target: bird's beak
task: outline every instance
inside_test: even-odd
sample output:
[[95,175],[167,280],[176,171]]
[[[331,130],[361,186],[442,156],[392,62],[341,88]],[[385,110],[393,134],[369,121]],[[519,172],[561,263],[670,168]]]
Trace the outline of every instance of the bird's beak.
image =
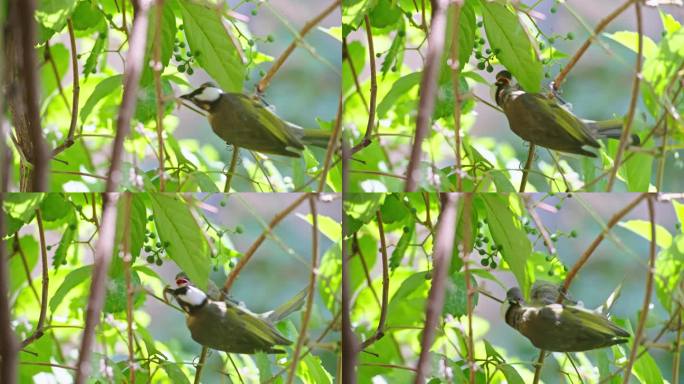
[[192,99],[191,94],[186,94],[179,96],[179,98],[187,100],[188,100],[192,101],[190,100]]

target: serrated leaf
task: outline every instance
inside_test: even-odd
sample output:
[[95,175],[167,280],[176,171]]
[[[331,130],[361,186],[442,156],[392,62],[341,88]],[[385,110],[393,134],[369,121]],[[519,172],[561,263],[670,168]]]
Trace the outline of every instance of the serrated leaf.
[[66,260],[67,253],[69,248],[73,242],[78,232],[78,221],[74,220],[73,222],[68,224],[61,239],[58,247],[53,257],[53,266],[56,270],[63,265]]
[[154,194],[148,194],[154,216],[154,222],[161,242],[170,244],[166,249],[168,255],[188,276],[200,289],[206,290],[211,262],[209,256],[208,245],[202,231],[193,216],[187,204],[180,201],[174,195]]
[[87,59],[83,69],[83,73],[86,80],[93,72],[96,68],[100,56],[103,52],[107,41],[107,30],[105,29],[102,31],[100,31]]
[[194,2],[179,1],[184,26],[185,36],[197,62],[226,92],[242,92],[245,75],[245,67],[233,39],[223,25],[219,11]]
[[403,258],[408,248],[415,233],[415,222],[412,222],[410,226],[405,227],[400,238],[395,247],[390,258],[389,267],[392,272],[400,265]]

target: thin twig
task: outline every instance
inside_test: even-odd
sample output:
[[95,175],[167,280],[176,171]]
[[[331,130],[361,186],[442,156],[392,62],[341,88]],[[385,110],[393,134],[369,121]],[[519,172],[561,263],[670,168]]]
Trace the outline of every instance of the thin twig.
[[[357,382],[356,371],[359,347],[357,339],[352,330],[351,319],[351,292],[349,272],[349,250],[351,243],[351,238],[349,231],[348,215],[342,215],[342,229],[343,237],[342,242],[341,263],[342,329],[342,349],[341,358],[342,362],[341,377],[341,382],[348,384],[354,384]],[[342,141],[342,195],[347,197],[348,189],[348,178],[350,151],[347,138],[343,136]]]
[[43,336],[47,311],[49,285],[48,270],[48,260],[45,236],[40,208],[35,211],[36,215],[36,219],[39,235],[41,256],[42,274],[42,281],[41,304],[38,322],[35,331],[21,343],[20,349],[24,348],[36,340]]
[[555,79],[553,83],[554,90],[558,90],[560,86],[571,70],[590,46],[595,36],[598,36],[605,27],[630,6],[634,2],[638,0],[628,0],[605,18],[600,21],[595,28],[592,36],[587,39]]
[[529,146],[528,156],[525,164],[523,169],[523,173],[519,189],[519,193],[524,193],[526,186],[529,174],[535,154],[535,144],[530,142]]
[[308,195],[310,210],[312,217],[312,255],[310,279],[307,297],[306,308],[302,318],[301,327],[294,352],[291,359],[291,368],[286,381],[289,384],[293,382],[298,364],[302,347],[306,338],[307,331],[313,307],[313,303],[318,267],[318,241],[319,237],[317,212],[316,205],[316,195]]
[[277,225],[304,201],[309,197],[308,192],[300,195],[297,199],[282,211],[275,215],[268,225],[268,226],[249,248],[242,256],[239,261],[231,271],[221,291],[221,299],[225,298],[225,297],[229,291],[238,275],[256,251],[273,229]]
[[545,244],[548,250],[550,255],[556,255],[556,250],[554,245],[544,225],[536,211],[531,201],[531,195],[523,195],[523,201],[527,210],[540,233]]
[[631,352],[624,371],[623,384],[628,384],[631,374],[632,368],[636,360],[637,351],[639,350],[651,301],[651,297],[653,288],[653,278],[655,270],[656,248],[657,244],[656,239],[656,224],[654,203],[655,195],[649,195],[646,201],[648,208],[651,233],[649,252],[649,262],[647,270],[646,283],[645,291],[642,308],[640,312],[639,320],[634,337]]
[[461,1],[454,1],[452,6],[453,18],[451,36],[451,57],[452,85],[454,97],[453,111],[455,138],[455,146],[454,150],[455,156],[456,190],[462,192],[462,177],[463,173],[461,163],[461,111],[460,88],[459,80],[460,74],[459,49],[458,43],[461,9],[462,5]]
[[[13,332],[10,319],[9,287],[8,255],[5,241],[0,241],[0,357],[0,382],[7,383],[16,383],[18,343]],[[0,239],[5,238],[6,226],[5,220],[7,216],[3,212],[0,216]],[[0,207],[4,206],[5,194],[0,192]],[[4,117],[4,113],[0,115],[0,120]],[[3,126],[2,121],[0,121],[0,128]],[[0,76],[2,76],[2,71],[0,71]],[[8,175],[2,174],[6,177]]]
[[368,45],[368,49],[370,72],[370,100],[368,110],[368,119],[365,133],[362,141],[354,146],[351,150],[351,155],[357,152],[371,144],[371,138],[375,125],[375,118],[377,98],[377,78],[376,69],[375,54],[372,31],[370,20],[368,15],[365,15],[364,22]]
[[267,73],[262,77],[257,86],[257,90],[259,93],[263,93],[269,85],[271,80],[294,50],[300,41],[310,30],[318,24],[341,4],[341,0],[336,0],[319,14],[305,24],[293,41],[273,63],[273,64]]
[[194,380],[194,384],[200,384],[201,379],[201,375],[204,367],[208,351],[208,347],[204,346],[203,345],[197,365]]
[[376,216],[381,248],[380,248],[382,260],[382,300],[380,310],[380,316],[376,330],[374,334],[362,343],[361,350],[364,350],[384,336],[387,315],[389,296],[389,271],[387,249],[385,237],[384,228],[381,211],[377,209]]
[[632,92],[626,121],[621,132],[620,140],[614,160],[614,165],[608,179],[606,187],[606,192],[611,192],[617,175],[618,170],[622,163],[622,158],[625,150],[631,138],[631,130],[636,110],[636,105],[638,100],[641,75],[641,70],[643,55],[643,38],[642,21],[641,6],[638,0],[634,4],[636,12],[638,40],[638,47],[635,72],[633,82]]
[[77,48],[75,40],[75,35],[72,21],[70,17],[67,21],[71,50],[72,72],[73,81],[72,92],[72,106],[71,117],[68,134],[63,144],[54,149],[52,153],[52,157],[56,156],[60,152],[72,146],[74,142],[74,138],[76,127],[78,120],[80,87],[79,74],[77,55]]
[[156,126],[159,166],[158,172],[159,178],[159,188],[160,192],[164,192],[165,188],[165,174],[164,169],[165,165],[164,154],[164,141],[163,134],[164,130],[163,123],[163,115],[164,111],[163,98],[161,79],[161,73],[163,69],[161,61],[161,34],[164,0],[156,0],[156,22],[154,34],[154,39],[155,43],[153,49],[153,69],[155,85],[156,101]]
[[[436,330],[443,308],[448,271],[454,246],[456,213],[456,194],[441,194],[442,204],[442,210],[436,226],[436,234],[434,242],[433,258],[434,262],[431,286],[426,305],[426,319],[421,338],[421,353],[416,367],[415,384],[424,384],[426,374],[430,367],[430,352]],[[435,33],[433,17],[433,26],[432,33]]]
[[126,289],[126,309],[127,331],[127,340],[129,364],[128,363],[129,375],[129,382],[135,384],[135,355],[134,351],[133,312],[133,302],[134,288],[132,284],[131,268],[132,264],[132,256],[130,253],[130,223],[131,219],[132,193],[126,193],[124,199],[124,215],[125,213],[124,223],[122,244]]
[[229,193],[231,186],[233,177],[239,157],[239,147],[233,145],[233,151],[230,164],[228,169],[225,175],[226,179],[224,186],[224,193]]
[[411,192],[415,191],[419,180],[418,170],[421,159],[422,151],[422,142],[426,138],[431,125],[433,110],[434,110],[440,61],[444,45],[444,38],[446,26],[446,0],[432,0],[432,18],[428,40],[428,47],[422,76],[420,86],[420,94],[417,118],[416,130],[407,172],[407,180],[405,186],[405,192]]
[[468,350],[468,356],[469,384],[475,384],[475,356],[473,326],[472,321],[473,317],[472,313],[473,309],[473,295],[476,291],[471,287],[470,274],[470,252],[469,245],[472,238],[471,227],[472,219],[472,207],[473,193],[467,193],[463,195],[464,202],[463,205],[463,212],[461,216],[464,221],[463,226],[464,230],[462,242],[462,259],[464,267],[464,277],[466,282],[467,302],[467,320],[468,332],[467,336]]
[[105,192],[114,192],[122,180],[121,169],[123,154],[123,144],[130,131],[130,125],[137,101],[137,93],[139,86],[139,79],[141,74],[145,50],[149,8],[152,0],[139,0],[133,3],[137,5],[129,41],[129,49],[126,56],[126,65],[124,73],[124,87],[121,105],[117,119],[115,139],[112,148],[111,163],[108,171]]
[[332,158],[333,154],[338,147],[339,140],[341,135],[343,114],[343,108],[342,95],[340,94],[338,102],[338,109],[335,121],[335,125],[327,147],[322,170],[318,176],[319,178],[318,192],[323,192],[326,183],[327,175],[331,166]]

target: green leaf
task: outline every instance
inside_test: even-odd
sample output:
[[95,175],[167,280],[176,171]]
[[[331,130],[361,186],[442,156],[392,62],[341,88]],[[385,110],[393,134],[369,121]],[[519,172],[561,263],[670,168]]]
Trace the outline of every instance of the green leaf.
[[[336,242],[340,240],[342,235],[341,230],[341,223],[334,219],[328,216],[317,214],[318,227],[318,231],[332,241]],[[312,225],[312,215],[310,214],[307,215],[297,214],[297,218],[298,217],[302,219],[309,224]]]
[[505,377],[508,384],[524,384],[524,381],[520,375],[512,365],[502,364],[497,366],[503,373]]
[[506,199],[510,196],[517,196],[510,194],[482,194],[475,197],[482,200],[486,209],[488,227],[495,243],[502,247],[499,251],[513,273],[526,298],[530,287],[531,281],[526,272],[526,262],[532,251],[532,246],[523,228],[518,216],[512,212]]
[[45,221],[56,221],[65,217],[73,210],[73,207],[68,203],[63,195],[59,193],[48,193],[45,198],[41,203],[40,207],[41,211],[41,218]]
[[169,246],[166,250],[168,255],[188,276],[200,289],[206,290],[211,262],[209,256],[208,245],[202,231],[193,216],[187,204],[181,201],[175,195],[153,194],[148,194],[154,216],[154,220],[159,237],[163,243],[168,242]]
[[35,214],[35,210],[39,208],[41,202],[45,198],[46,194],[42,193],[14,193],[4,195],[3,208],[8,215],[25,223],[31,221]]
[[104,16],[97,6],[89,0],[83,0],[78,3],[73,12],[72,18],[74,30],[83,31],[96,27],[99,23],[104,22]]
[[382,219],[384,224],[389,224],[405,220],[411,213],[402,200],[402,194],[393,193],[386,196],[381,208]]
[[245,75],[245,68],[232,36],[231,37],[222,22],[219,9],[215,10],[205,6],[188,1],[178,1],[180,8],[185,29],[185,35],[197,63],[227,92],[242,92]]
[[647,351],[640,357],[635,361],[633,369],[632,374],[637,377],[640,382],[644,384],[655,384],[664,383],[663,378],[657,365],[655,361]]
[[56,68],[57,76],[56,75],[51,62],[47,62],[41,66],[41,75],[43,95],[45,98],[58,89],[57,84],[64,76],[69,66],[69,51],[61,42],[50,46],[50,51],[51,59]]
[[44,28],[51,32],[40,36],[46,39],[39,39],[39,44],[45,41],[55,32],[59,32],[65,27],[67,20],[71,15],[76,5],[76,0],[41,0],[39,3],[34,15],[39,24]]
[[325,370],[319,357],[312,354],[307,354],[300,363],[297,368],[297,376],[305,383],[310,383],[323,384],[332,383],[332,376]]
[[107,29],[103,29],[103,30],[99,32],[97,39],[96,39],[84,66],[83,71],[84,77],[87,79],[90,75],[96,71],[96,67],[100,56],[103,52],[107,42]]
[[398,22],[402,16],[402,12],[394,0],[378,0],[376,4],[370,12],[369,16],[372,26],[376,28],[383,28],[391,26]]
[[390,70],[398,70],[401,66],[403,59],[403,55],[405,43],[405,23],[402,22],[399,27],[390,47],[386,54],[381,66],[381,72],[384,78]]
[[80,114],[80,119],[82,124],[86,123],[88,117],[99,101],[108,96],[118,88],[122,88],[122,75],[115,75],[104,79],[97,84],[81,109]]
[[[25,270],[33,271],[37,263],[39,251],[37,240],[32,235],[20,237],[20,245],[23,255],[18,253],[11,257],[8,262],[9,268],[10,296],[26,283],[28,283]],[[14,237],[7,244],[8,252],[12,252],[14,241],[16,241]],[[25,257],[26,269],[24,266],[23,256]]]
[[125,195],[117,201],[117,218],[116,241],[117,250],[123,245],[125,225],[129,226],[128,230],[130,238],[129,241],[129,250],[134,259],[138,257],[145,241],[146,225],[146,207],[143,198],[138,194],[130,194],[131,198],[130,217],[126,213],[127,196]]
[[403,258],[414,236],[415,232],[415,222],[411,222],[411,225],[404,227],[402,234],[393,251],[389,263],[389,267],[392,272],[400,265]]
[[[465,65],[468,61],[473,49],[475,41],[476,21],[474,6],[474,0],[466,0],[461,7],[459,19],[458,32],[458,50],[459,70],[462,70]],[[445,46],[442,62],[445,63],[451,58],[451,53],[453,41],[453,9],[454,5],[452,4],[447,13],[448,18],[446,31]]]
[[[624,222],[620,222],[618,225],[631,231],[637,234],[650,242],[651,240],[651,225],[650,221],[644,220],[631,220]],[[656,224],[656,242],[658,246],[664,249],[669,248],[672,243],[672,236],[667,229],[660,225]]]
[[628,189],[631,192],[635,192],[648,191],[652,172],[652,166],[654,157],[650,155],[637,152],[621,166],[621,170],[624,174]]
[[[342,94],[347,98],[349,92],[354,92],[355,90],[354,73],[358,74],[360,70],[364,67],[366,58],[366,49],[359,41],[352,41],[347,46],[347,50],[345,58],[342,65]],[[353,66],[355,72],[351,71]]]
[[[445,297],[443,312],[448,313],[458,318],[467,314],[468,313],[467,304],[467,290],[464,272],[458,272],[449,276]],[[474,294],[472,297],[472,304],[473,308],[477,305],[478,299],[478,294]],[[476,280],[470,275],[471,283],[471,287],[476,287],[477,285]]]
[[384,118],[399,100],[410,96],[410,92],[413,88],[418,86],[421,80],[422,72],[414,72],[407,75],[403,76],[393,83],[390,90],[379,103],[377,109],[378,118]]
[[50,311],[54,313],[59,305],[67,294],[75,287],[86,281],[91,275],[92,267],[90,264],[82,267],[75,269],[68,273],[55,293],[50,299],[49,304]]
[[[638,38],[639,34],[635,32],[627,31],[620,31],[613,33],[604,33],[604,37],[605,36],[617,42],[636,53],[638,50]],[[644,58],[650,58],[654,56],[657,50],[657,47],[654,41],[647,36],[643,35],[643,50],[642,50]]]
[[170,381],[170,382],[180,384],[190,384],[189,380],[183,372],[176,364],[171,362],[171,363],[161,365],[164,370]]
[[68,224],[65,230],[59,245],[54,255],[53,260],[53,267],[57,270],[61,266],[66,263],[66,259],[67,253],[69,248],[73,242],[78,232],[78,222],[79,221],[75,220]]
[[487,36],[491,49],[500,49],[497,58],[514,76],[527,92],[539,92],[542,78],[542,65],[536,58],[534,49],[526,32],[517,15],[501,4],[494,2],[481,2],[482,15]]
[[376,212],[384,202],[385,194],[369,194],[352,194],[345,196],[344,205],[344,209],[345,213],[365,224],[371,221],[376,216]]

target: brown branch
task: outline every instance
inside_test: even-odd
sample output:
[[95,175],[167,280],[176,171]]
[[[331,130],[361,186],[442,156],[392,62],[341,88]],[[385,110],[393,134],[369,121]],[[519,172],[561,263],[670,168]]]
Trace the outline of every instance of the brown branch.
[[124,261],[125,282],[126,286],[126,309],[127,331],[127,340],[129,364],[128,363],[129,375],[129,382],[135,384],[135,355],[134,351],[133,312],[133,298],[135,291],[132,282],[131,270],[132,262],[132,256],[130,253],[130,228],[131,216],[132,194],[127,192],[124,196],[124,211],[125,215],[123,233],[122,246]]
[[535,154],[536,145],[530,142],[529,145],[528,157],[524,166],[520,185],[519,190],[520,193],[524,193],[528,179],[529,174]]
[[47,309],[49,284],[48,273],[48,260],[45,236],[41,212],[38,208],[35,212],[36,214],[36,218],[39,234],[41,256],[42,272],[42,281],[41,304],[38,322],[35,331],[21,343],[20,348],[22,349],[36,340],[43,336],[44,332]]
[[[448,271],[454,244],[455,232],[456,208],[455,204],[456,194],[441,194],[442,204],[442,210],[436,226],[436,234],[434,242],[433,258],[434,262],[431,286],[426,305],[426,319],[421,338],[421,353],[416,367],[415,384],[421,384],[425,382],[425,376],[430,366],[430,351],[442,311],[444,302]],[[434,27],[431,33],[435,33]]]
[[549,234],[540,218],[532,204],[531,199],[531,195],[523,195],[522,198],[527,210],[540,233],[545,244],[551,256],[552,255],[556,255],[556,250],[552,240],[550,238]]
[[231,271],[221,291],[221,299],[225,298],[237,277],[246,264],[248,263],[256,251],[273,229],[277,225],[295,209],[305,200],[309,197],[308,192],[300,195],[297,199],[282,211],[275,215],[269,223],[267,227],[242,256],[239,261]]
[[156,24],[154,34],[154,38],[155,44],[153,48],[153,69],[155,85],[156,101],[156,128],[157,138],[159,167],[158,171],[159,177],[159,188],[160,192],[164,192],[165,188],[164,169],[165,163],[164,159],[163,116],[164,109],[163,102],[163,97],[161,79],[161,73],[163,69],[161,61],[161,34],[164,0],[156,0]]
[[374,334],[362,343],[361,350],[364,350],[384,336],[387,315],[389,296],[389,272],[387,250],[383,223],[381,211],[377,209],[376,216],[381,246],[380,250],[382,258],[382,282],[383,286],[382,295],[382,301],[380,309],[380,316],[376,330]]
[[305,24],[293,41],[274,62],[274,63],[267,73],[262,77],[257,86],[257,93],[263,93],[266,89],[272,79],[290,55],[294,50],[298,44],[309,31],[318,24],[341,4],[341,0],[334,0],[332,4],[330,5],[319,14]]
[[422,152],[422,142],[427,136],[431,124],[435,101],[440,62],[440,57],[442,53],[444,45],[444,38],[446,26],[446,0],[432,0],[432,18],[429,36],[428,37],[428,47],[422,76],[420,86],[420,94],[415,136],[413,144],[407,172],[407,180],[405,186],[405,192],[411,192],[415,191],[419,179],[418,170]]
[[140,76],[142,71],[145,50],[149,8],[152,0],[139,0],[134,2],[135,13],[129,41],[129,49],[126,56],[126,65],[124,73],[124,87],[121,105],[117,119],[116,132],[112,149],[111,163],[108,171],[105,192],[115,192],[122,178],[121,171],[121,166],[123,155],[123,144],[130,131],[130,125],[135,109]]
[[[91,278],[91,284],[86,311],[85,326],[80,346],[75,383],[82,384],[87,381],[89,376],[92,352],[95,335],[95,329],[99,322],[104,302],[106,285],[108,279],[107,275],[113,252],[115,239],[117,215],[116,203],[119,197],[119,193],[107,193],[102,195],[104,201],[99,234],[94,253],[94,265]],[[138,17],[134,21],[134,29]]]
[[587,39],[555,79],[553,83],[553,89],[558,90],[560,86],[571,70],[581,57],[587,50],[591,44],[595,36],[599,36],[605,27],[637,0],[628,0],[605,18],[600,21],[595,28],[592,36]]
[[67,21],[71,50],[72,74],[73,79],[72,94],[71,118],[70,121],[69,130],[66,138],[62,144],[53,149],[51,156],[54,157],[74,144],[74,137],[78,119],[80,87],[77,54],[77,49],[72,21],[70,17]]
[[641,6],[638,0],[634,4],[636,13],[638,40],[638,48],[635,71],[630,102],[626,121],[621,132],[620,140],[614,160],[614,165],[608,179],[606,187],[606,192],[611,192],[617,175],[618,170],[622,163],[622,157],[630,141],[631,135],[630,135],[636,110],[636,105],[638,100],[641,75],[641,71],[643,55],[643,35]]
[[325,186],[327,175],[331,166],[332,158],[333,154],[338,147],[338,143],[340,139],[340,134],[342,129],[343,109],[342,96],[340,93],[338,104],[338,109],[335,121],[335,125],[329,141],[324,160],[322,172],[318,175],[319,179],[318,192],[323,192]]
[[205,363],[208,351],[208,347],[204,346],[203,345],[201,352],[197,365],[194,380],[194,384],[200,384],[201,376]]
[[301,327],[294,352],[291,359],[291,368],[286,381],[289,384],[293,382],[303,344],[306,339],[306,335],[312,311],[318,266],[318,241],[319,237],[318,228],[318,221],[316,205],[316,196],[312,194],[308,195],[310,209],[312,217],[312,255],[310,279],[307,297],[306,308],[302,318]]
[[622,209],[611,217],[602,231],[583,253],[568,273],[562,287],[561,292],[557,300],[558,304],[562,302],[564,296],[567,292],[572,281],[580,270],[588,260],[598,246],[613,227],[626,215],[631,211],[643,200],[650,195],[647,193],[642,193],[635,199]]
[[627,362],[624,374],[623,383],[627,384],[631,375],[631,371],[636,359],[637,352],[640,346],[650,305],[653,286],[653,278],[655,269],[656,249],[657,244],[656,239],[656,224],[654,203],[655,195],[649,195],[646,201],[648,206],[649,218],[651,226],[651,235],[649,251],[649,262],[647,270],[645,293],[642,308],[640,312],[639,320],[634,337],[630,356]]
[[27,0],[13,3],[12,8],[17,7],[16,20],[11,23],[15,30],[21,43],[21,76],[23,80],[23,87],[24,105],[26,112],[28,135],[33,147],[32,155],[29,159],[32,167],[31,174],[31,185],[22,191],[43,192],[48,190],[48,148],[43,136],[40,118],[39,95],[38,90],[39,84],[36,55],[35,45],[36,39],[36,23],[34,17],[36,6],[36,0]]
[[[342,351],[341,358],[342,362],[341,377],[341,382],[348,384],[353,384],[357,383],[356,370],[359,347],[357,339],[352,330],[351,321],[351,293],[349,273],[349,251],[351,244],[351,237],[349,231],[348,215],[342,215],[342,227],[343,237],[342,242],[341,263],[342,329]],[[343,136],[342,143],[342,195],[347,197],[348,191],[348,177],[350,153],[350,149],[346,137]]]
[[233,146],[233,151],[229,168],[225,175],[226,179],[223,192],[229,194],[231,186],[236,167],[239,157],[239,147],[234,145]]
[[476,291],[471,288],[470,273],[470,252],[469,245],[472,238],[472,225],[472,207],[473,193],[467,193],[463,195],[464,202],[463,205],[463,212],[462,216],[464,221],[464,230],[462,242],[462,257],[464,268],[464,277],[466,282],[467,302],[467,314],[468,334],[467,336],[468,352],[469,384],[475,384],[475,355],[472,320],[473,300],[473,295]]
[[[0,382],[7,383],[15,383],[17,379],[17,360],[18,344],[11,326],[9,295],[9,286],[8,255],[5,241],[0,240],[0,357]],[[6,232],[6,216],[3,211],[0,215],[0,239],[4,239]],[[0,193],[0,207],[2,207],[6,196],[4,193]],[[4,117],[4,113],[0,115],[0,120]],[[7,173],[3,173],[2,177],[7,177]],[[0,121],[0,128],[3,126],[2,121]]]
[[377,80],[375,54],[372,31],[370,20],[368,15],[365,15],[364,22],[368,44],[368,48],[370,72],[370,99],[368,111],[368,118],[366,130],[362,141],[356,145],[351,150],[351,155],[357,152],[371,144],[371,138],[375,125],[375,119],[377,99]]
[[452,6],[453,18],[451,36],[451,57],[452,85],[454,97],[453,113],[455,136],[455,162],[457,183],[456,184],[456,191],[462,192],[462,181],[461,146],[461,110],[460,89],[459,78],[460,74],[459,49],[458,43],[460,18],[462,3],[461,1],[454,1]]

